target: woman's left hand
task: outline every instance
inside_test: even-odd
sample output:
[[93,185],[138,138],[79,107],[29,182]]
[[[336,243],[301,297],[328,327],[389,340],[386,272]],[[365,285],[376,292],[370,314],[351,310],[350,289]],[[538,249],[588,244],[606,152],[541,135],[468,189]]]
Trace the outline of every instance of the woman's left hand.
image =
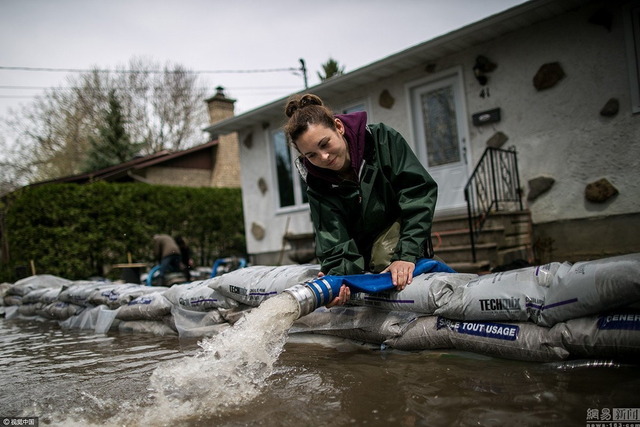
[[415,264],[411,262],[403,261],[399,260],[391,263],[386,269],[381,272],[382,273],[390,272],[391,274],[393,284],[397,289],[399,291],[403,290],[407,285],[411,284],[413,277],[413,272],[415,268]]

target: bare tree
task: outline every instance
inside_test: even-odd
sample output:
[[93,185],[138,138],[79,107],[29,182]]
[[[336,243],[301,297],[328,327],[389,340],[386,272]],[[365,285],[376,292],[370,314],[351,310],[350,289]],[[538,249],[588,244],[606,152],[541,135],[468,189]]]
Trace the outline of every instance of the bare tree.
[[6,122],[11,138],[5,137],[3,142],[7,149],[0,156],[0,166],[11,166],[14,171],[4,178],[12,176],[20,186],[27,182],[55,178],[81,172],[86,161],[91,139],[97,137],[98,129],[104,126],[104,110],[108,108],[109,94],[113,91],[121,102],[122,112],[126,120],[126,131],[132,142],[140,144],[142,154],[149,154],[163,150],[180,150],[206,141],[200,127],[208,121],[205,103],[206,90],[200,86],[198,75],[179,65],[171,64],[161,65],[150,60],[133,58],[127,66],[120,66],[113,73],[97,69],[68,77],[66,86],[48,90],[31,104],[19,111],[13,112]]

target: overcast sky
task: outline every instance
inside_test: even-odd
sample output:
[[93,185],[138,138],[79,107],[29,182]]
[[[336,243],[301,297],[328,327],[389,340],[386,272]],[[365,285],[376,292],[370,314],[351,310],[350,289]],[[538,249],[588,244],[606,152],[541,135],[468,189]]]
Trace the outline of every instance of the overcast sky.
[[[125,65],[134,57],[143,57],[163,63],[176,63],[194,71],[235,71],[300,68],[299,58],[305,58],[310,87],[320,82],[317,73],[330,56],[351,71],[524,2],[520,0],[180,0],[0,0],[0,67],[68,68],[85,69],[96,67],[106,70]],[[225,86],[227,96],[237,99],[236,113],[242,113],[286,96],[305,87],[302,76],[291,71],[264,73],[203,73],[201,79],[213,95],[217,85]],[[32,97],[43,93],[43,87],[65,86],[68,72],[13,71],[0,68],[0,117],[5,117],[9,109],[31,102]]]

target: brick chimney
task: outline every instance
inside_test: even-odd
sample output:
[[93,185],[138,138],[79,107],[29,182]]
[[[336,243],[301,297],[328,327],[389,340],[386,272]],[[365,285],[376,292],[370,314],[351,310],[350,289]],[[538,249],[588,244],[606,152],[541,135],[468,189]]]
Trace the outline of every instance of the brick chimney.
[[216,88],[216,94],[205,101],[207,103],[210,120],[210,124],[214,124],[223,120],[234,116],[234,108],[235,100],[226,97],[224,93],[224,89],[221,85]]
[[[236,132],[224,135],[218,135],[218,144],[214,156],[214,167],[211,176],[211,187],[240,187],[240,167],[238,137]],[[234,106],[235,100],[226,97],[223,87],[219,86],[216,89],[216,94],[205,101],[207,103],[210,120],[211,125],[234,116]]]

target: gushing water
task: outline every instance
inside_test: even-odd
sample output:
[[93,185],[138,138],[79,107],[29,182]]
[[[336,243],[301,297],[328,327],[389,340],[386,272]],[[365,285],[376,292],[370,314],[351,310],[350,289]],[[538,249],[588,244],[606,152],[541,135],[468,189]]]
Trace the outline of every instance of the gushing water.
[[[106,425],[136,425],[161,426],[207,419],[238,408],[256,398],[264,387],[266,379],[272,374],[274,365],[283,349],[291,326],[298,317],[298,302],[286,292],[265,301],[233,326],[215,336],[199,342],[200,348],[195,355],[163,363],[157,366],[150,379],[151,403],[140,409],[127,408],[126,415],[119,415],[107,421]],[[91,425],[85,420],[81,421],[66,419],[64,425]],[[130,415],[136,412],[135,421]]]
[[289,294],[284,293],[279,296],[267,300],[231,328],[212,338],[204,340],[200,343],[201,351],[194,356],[159,366],[154,372],[151,378],[151,387],[154,391],[156,403],[149,415],[166,424],[169,418],[180,419],[198,414],[205,417],[226,409],[242,405],[252,400],[259,394],[267,379],[272,373],[273,367],[285,344],[289,329],[297,317],[298,304]]

